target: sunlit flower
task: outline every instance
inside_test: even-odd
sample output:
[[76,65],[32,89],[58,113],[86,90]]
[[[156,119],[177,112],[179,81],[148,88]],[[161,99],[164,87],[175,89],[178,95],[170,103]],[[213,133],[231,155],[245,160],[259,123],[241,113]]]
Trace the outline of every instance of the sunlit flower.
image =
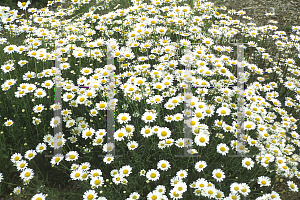
[[23,10],[26,10],[27,8],[31,3],[29,0],[26,2],[22,2],[18,1],[18,7]]
[[242,162],[242,166],[248,169],[249,170],[251,170],[253,168],[254,164],[254,163],[251,158],[243,158]]
[[166,160],[160,160],[157,164],[157,168],[161,170],[166,171],[171,167],[170,163]]
[[87,139],[88,138],[92,138],[95,132],[96,131],[92,128],[87,128],[83,130],[82,133],[82,138]]
[[74,161],[78,159],[79,155],[76,151],[71,151],[67,153],[65,157],[66,161]]
[[28,162],[24,160],[21,160],[16,162],[16,166],[18,171],[22,171],[27,168],[28,164]]
[[31,160],[38,154],[34,151],[36,150],[27,150],[25,153],[24,157],[29,160]]
[[160,178],[160,174],[159,171],[155,170],[156,169],[152,169],[150,170],[146,173],[146,175],[147,179],[152,181],[156,181]]
[[13,121],[9,119],[10,120],[8,120],[3,124],[6,126],[11,126],[15,123]]
[[125,139],[126,136],[127,138],[128,134],[126,130],[127,129],[122,128],[118,130],[114,133],[114,137],[117,141],[121,141]]
[[90,190],[86,191],[83,195],[83,199],[86,200],[94,200],[98,199],[97,196],[98,198],[98,194],[93,190]]
[[131,141],[127,143],[127,146],[129,150],[133,150],[137,148],[139,146],[137,142],[135,141]]
[[176,184],[174,188],[176,191],[177,192],[180,194],[182,194],[187,191],[187,184],[184,182],[178,182],[180,183]]
[[207,165],[205,161],[199,161],[195,163],[195,169],[199,172],[203,171],[204,169],[204,167],[205,169]]
[[257,183],[261,186],[259,187],[266,186],[270,186],[271,184],[271,178],[264,176],[260,176],[259,178],[258,176],[258,180]]
[[35,90],[34,95],[36,98],[42,98],[46,96],[47,94],[45,90],[41,88],[39,88]]
[[155,113],[151,112],[145,112],[142,116],[142,120],[146,123],[153,122],[156,118],[157,117]]
[[129,122],[130,120],[131,122],[131,116],[127,113],[120,113],[117,117],[119,123],[121,124],[125,124]]
[[251,121],[246,121],[245,120],[244,125],[245,130],[254,130],[256,127],[255,123]]
[[32,197],[32,200],[46,200],[46,194],[40,193],[36,194]]
[[214,169],[212,173],[213,178],[216,179],[217,182],[219,182],[223,181],[225,177],[225,173],[220,169]]
[[197,135],[196,134],[194,141],[195,139],[195,143],[198,145],[196,146],[205,146],[209,143],[209,139],[210,140],[208,135],[201,133]]
[[53,167],[55,164],[59,165],[59,163],[63,160],[64,156],[65,155],[59,154],[55,154],[57,155],[53,156],[50,162],[52,165]]
[[34,175],[34,171],[32,169],[28,168],[25,169],[21,172],[20,177],[24,180],[28,180],[32,179]]
[[58,116],[54,117],[53,117],[50,122],[50,126],[53,128],[54,128],[60,125],[61,123],[61,118]]
[[15,45],[10,45],[8,46],[7,46],[3,49],[5,53],[12,54],[10,53],[14,53],[14,51],[17,51],[17,46]]
[[217,152],[225,156],[229,151],[229,147],[224,143],[219,143],[221,144],[218,144],[216,148],[217,148]]

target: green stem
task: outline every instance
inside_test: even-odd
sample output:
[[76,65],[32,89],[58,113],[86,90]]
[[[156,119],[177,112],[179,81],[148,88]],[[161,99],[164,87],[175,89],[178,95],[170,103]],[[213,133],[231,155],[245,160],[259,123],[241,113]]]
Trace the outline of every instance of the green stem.
[[[45,180],[46,180],[43,175],[39,168],[34,161],[33,159],[32,161],[33,163],[36,167],[36,169],[37,167],[44,181]],[[48,183],[47,184],[49,187]]]
[[[4,181],[1,181],[1,183],[4,183],[13,185],[20,186],[20,184],[9,183]],[[23,185],[22,187],[28,187],[26,188],[36,189],[28,186]]]

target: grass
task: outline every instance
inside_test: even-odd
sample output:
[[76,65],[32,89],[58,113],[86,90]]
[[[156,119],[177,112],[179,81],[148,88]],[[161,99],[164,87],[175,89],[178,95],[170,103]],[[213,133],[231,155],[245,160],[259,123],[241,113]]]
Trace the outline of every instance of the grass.
[[[154,34],[137,36],[137,40],[144,46],[148,40],[154,43],[162,43],[158,40],[166,36],[173,42],[182,42],[186,39],[193,43],[200,43],[208,49],[207,53],[219,58],[225,55],[234,61],[237,57],[236,48],[229,42],[245,42],[247,47],[244,51],[245,62],[257,65],[256,71],[245,66],[245,71],[247,75],[246,88],[258,88],[253,83],[260,83],[267,91],[267,86],[271,87],[271,91],[275,91],[275,97],[268,98],[268,92],[261,90],[252,91],[262,100],[246,98],[247,123],[252,122],[256,125],[255,129],[246,130],[246,136],[252,141],[257,141],[257,147],[246,142],[247,155],[260,155],[251,161],[255,164],[249,171],[240,164],[245,161],[242,157],[227,157],[236,153],[234,131],[229,133],[227,128],[234,129],[237,120],[235,115],[236,97],[232,88],[227,89],[232,94],[227,94],[219,87],[208,88],[205,95],[201,94],[201,85],[197,85],[196,80],[205,80],[218,85],[228,86],[236,84],[232,79],[237,80],[236,65],[224,63],[223,69],[217,72],[218,67],[212,59],[199,54],[194,60],[207,61],[205,70],[215,75],[200,74],[193,75],[193,86],[191,92],[196,98],[191,100],[196,104],[193,116],[198,117],[199,124],[193,125],[193,148],[201,157],[177,157],[173,155],[183,155],[184,137],[183,129],[184,97],[187,92],[182,84],[183,76],[179,72],[187,68],[184,62],[186,47],[170,43],[174,49],[168,61],[161,59],[168,54],[159,54],[146,47],[132,47],[133,59],[126,59],[126,49],[117,49],[125,59],[115,58],[114,62],[117,85],[115,97],[118,100],[115,113],[116,131],[131,134],[125,137],[119,135],[121,141],[116,141],[116,155],[124,155],[124,158],[115,157],[111,163],[97,155],[105,155],[105,136],[92,137],[86,136],[87,127],[95,130],[106,129],[106,110],[96,109],[98,115],[92,116],[91,109],[107,99],[105,92],[105,82],[101,82],[100,87],[90,99],[92,106],[81,104],[79,97],[74,103],[77,107],[64,100],[62,110],[70,114],[64,114],[63,132],[66,143],[62,144],[64,156],[74,150],[80,154],[78,160],[72,161],[64,160],[53,166],[45,155],[53,154],[54,139],[44,140],[53,134],[53,105],[55,94],[52,86],[48,89],[42,84],[49,80],[54,80],[53,61],[53,46],[50,42],[57,40],[54,36],[65,37],[69,34],[60,23],[56,29],[47,27],[56,33],[51,38],[38,40],[41,44],[37,49],[46,48],[50,57],[45,56],[45,62],[34,56],[28,56],[26,52],[20,53],[6,53],[5,47],[12,44],[33,47],[25,41],[26,37],[39,38],[29,33],[10,32],[3,28],[1,38],[6,37],[9,43],[3,43],[0,49],[0,64],[6,68],[10,59],[16,68],[5,73],[3,67],[0,76],[0,80],[3,88],[0,92],[1,125],[0,138],[0,162],[6,164],[0,166],[4,178],[0,184],[0,196],[4,198],[15,196],[24,199],[38,199],[37,194],[47,194],[46,199],[79,199],[86,193],[85,199],[93,199],[90,180],[73,180],[69,177],[73,167],[80,168],[90,165],[91,169],[83,171],[81,175],[85,179],[84,175],[92,169],[101,169],[103,180],[103,186],[93,189],[97,194],[108,199],[125,199],[137,192],[141,200],[160,195],[159,187],[166,189],[165,195],[169,198],[180,196],[184,199],[208,199],[211,192],[222,197],[239,196],[243,199],[257,199],[266,194],[279,195],[272,189],[276,180],[284,175],[283,170],[276,172],[279,167],[275,148],[286,160],[287,169],[294,169],[293,176],[299,178],[299,172],[296,167],[299,160],[299,141],[296,134],[299,130],[299,73],[300,55],[295,48],[283,52],[279,45],[268,36],[275,34],[270,29],[264,34],[256,33],[257,37],[250,37],[246,33],[238,33],[228,39],[224,34],[217,38],[211,36],[210,30],[220,24],[218,17],[228,12],[206,6],[194,4],[194,13],[183,12],[181,20],[189,18],[188,24],[174,23],[157,23],[159,29],[162,25],[168,29],[164,35]],[[103,56],[98,57],[89,55],[90,51],[85,42],[79,40],[73,43],[85,49],[87,57],[80,57],[74,51],[62,55],[72,67],[62,72],[63,81],[66,87],[68,80],[73,81],[72,88],[83,91],[86,89],[76,87],[78,79],[87,76],[81,69],[97,71],[102,81],[107,61],[105,45],[98,48]],[[64,9],[73,10],[73,15],[64,18],[73,20],[65,23],[78,27],[79,37],[85,33],[79,31],[88,23],[94,30],[97,23],[101,24],[101,16],[111,12],[116,5],[120,4],[119,11],[133,5],[111,0],[106,9],[103,2],[93,1],[87,4],[70,7],[71,1],[61,5]],[[128,39],[128,33],[139,29],[138,17],[131,26],[126,12],[125,16],[118,16],[102,30],[98,30],[91,36],[85,36],[93,41],[102,38],[106,41],[113,37],[122,43]],[[20,178],[20,172],[12,163],[15,153],[20,153],[28,164],[26,170],[31,169],[35,172],[28,185],[24,185],[25,178]],[[204,16],[211,16],[210,20],[204,19],[192,24],[200,29],[196,39],[185,37],[180,32],[189,33],[186,29],[194,16]],[[34,93],[17,87],[25,83],[30,83],[38,88],[45,88],[46,97],[39,98]],[[144,16],[146,21],[160,15],[147,13],[152,7],[144,4],[131,15]],[[82,20],[86,22],[82,25],[76,20],[93,8],[101,8],[95,11],[100,19],[93,23],[90,18]],[[120,168],[132,167],[130,175],[121,178],[124,182],[118,183],[112,174],[117,169],[119,174],[125,173]],[[151,178],[140,175],[143,169],[147,171],[154,169],[159,171],[160,179],[152,182]],[[30,158],[25,153],[36,148],[43,142],[48,149]],[[234,47],[232,52],[220,52],[202,40],[218,45]],[[235,182],[245,184],[249,187],[234,194],[229,187]],[[249,45],[254,42],[260,47],[265,48],[270,55],[270,59],[263,59],[259,50]],[[185,192],[181,193],[172,180],[186,173],[188,177],[179,179],[177,183],[187,187]],[[28,72],[45,73],[50,69],[42,78],[30,78],[25,81]],[[158,168],[157,163],[167,160],[171,167],[166,172]],[[259,177],[270,177],[270,186],[263,186],[257,182]],[[220,182],[211,174],[220,168],[225,176]],[[203,177],[211,186],[205,185],[206,190],[194,187]],[[204,160],[208,166],[202,171],[198,171],[194,164]],[[231,115],[221,117],[217,110],[227,106]],[[124,89],[126,84],[142,96],[126,97],[131,90]],[[161,90],[155,84],[162,85],[169,80],[168,75],[174,85]],[[147,122],[146,116],[153,116],[148,110],[155,110],[157,114],[154,122]],[[137,83],[130,85],[132,77],[143,80],[143,88]],[[151,64],[150,68],[145,71],[139,70],[137,64]],[[127,112],[132,119],[123,124],[120,118]],[[223,156],[218,149],[220,144],[225,146],[229,151]],[[66,127],[73,118],[76,122],[79,132],[75,132],[74,126]],[[109,30],[117,27],[125,32],[109,34]],[[155,78],[155,72],[162,71],[164,65],[167,73]],[[27,91],[25,96],[19,98],[15,97],[15,92]],[[137,149],[131,151],[129,145],[133,141],[138,143]],[[143,62],[136,60],[153,55],[158,59],[149,59]],[[207,136],[211,140],[205,145],[201,147],[200,142]],[[164,13],[157,21],[174,18]],[[141,131],[148,129],[153,136],[145,137]],[[258,129],[258,117],[261,121],[266,132]],[[23,190],[17,195],[12,191],[19,185]],[[295,121],[288,126],[283,123],[284,118]],[[194,61],[192,68],[196,71],[202,67]],[[174,5],[164,4],[172,7],[183,6],[185,2],[179,2]],[[264,113],[255,112],[255,106],[265,109]],[[41,104],[44,108],[41,113],[34,109]],[[179,64],[172,66],[170,60],[180,60]],[[48,8],[58,13],[57,4]],[[21,67],[17,62],[27,60],[27,64]],[[198,125],[207,126],[207,131],[201,131]],[[103,140],[100,144],[93,143],[94,138]],[[31,26],[39,28],[42,26],[33,21]],[[9,85],[7,80],[16,79],[16,83]],[[296,85],[294,89],[290,91],[288,83]],[[289,65],[285,63],[288,58],[295,63]],[[174,109],[166,109],[167,103],[174,106]],[[285,30],[292,30],[296,34],[295,26]],[[199,104],[204,105],[204,109],[196,108]],[[65,86],[62,91],[62,96],[67,92]],[[168,147],[159,148],[160,142]],[[166,131],[171,133],[169,137],[165,137]],[[168,139],[174,145],[167,146]],[[296,187],[293,181],[289,188]],[[259,147],[263,148],[266,152],[260,152]],[[243,21],[242,17],[230,16],[239,19]],[[71,138],[76,138],[77,142],[72,142]],[[201,191],[201,196],[197,196],[197,191]],[[218,122],[222,122],[224,127],[219,126]],[[286,101],[294,106],[285,105]],[[23,16],[23,23],[28,20]],[[7,124],[11,119],[14,124]],[[210,116],[208,109],[214,113]],[[35,120],[41,121],[37,126]],[[21,22],[15,22],[18,27]],[[174,120],[169,121],[168,116]]]

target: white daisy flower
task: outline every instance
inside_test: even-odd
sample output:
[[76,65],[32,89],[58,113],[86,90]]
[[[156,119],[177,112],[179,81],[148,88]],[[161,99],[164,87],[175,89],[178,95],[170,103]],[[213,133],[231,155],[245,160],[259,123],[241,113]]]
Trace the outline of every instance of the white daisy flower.
[[140,195],[136,192],[134,192],[130,194],[129,198],[134,199],[139,199],[140,197]]
[[131,141],[127,143],[127,146],[129,150],[133,150],[137,148],[139,146],[137,142],[135,141]]
[[191,154],[197,154],[199,152],[195,149],[188,149],[187,152]]
[[9,119],[10,120],[8,120],[3,124],[6,126],[11,126],[15,123],[13,121]]
[[258,176],[258,181],[257,182],[260,186],[260,187],[264,186],[268,186],[267,187],[271,185],[271,178],[264,176],[260,176],[259,178]]
[[76,125],[76,121],[73,119],[69,119],[71,120],[67,120],[66,124],[66,128],[69,128],[75,125]]
[[58,116],[54,117],[52,117],[50,122],[50,126],[53,128],[54,128],[60,125],[61,123],[61,118]]
[[113,182],[117,185],[119,185],[124,179],[124,175],[118,174],[116,174],[112,179]]
[[182,199],[182,194],[181,193],[177,193],[179,192],[174,188],[170,190],[169,194],[172,199]]
[[46,80],[45,82],[40,85],[45,88],[50,89],[52,88],[54,84],[52,80]]
[[80,169],[85,170],[89,170],[91,165],[90,164],[89,162],[86,162],[82,163],[79,167]]
[[180,179],[186,178],[188,174],[186,170],[181,170],[177,172],[176,175],[176,176],[182,178]]
[[162,195],[161,193],[160,195],[160,193],[156,191],[151,191],[153,192],[149,192],[147,195],[147,199],[161,199]]
[[85,192],[83,196],[83,200],[96,200],[97,198],[97,193],[93,190],[89,190]]
[[298,186],[292,181],[287,181],[287,183],[291,191],[296,192],[298,192]]
[[95,176],[97,177],[92,177],[90,181],[90,186],[91,184],[92,189],[97,188],[100,186],[101,188],[104,183],[103,177],[99,176]]
[[104,136],[96,136],[93,140],[93,144],[91,145],[96,146],[102,145],[104,140],[103,137]]
[[89,174],[87,170],[82,170],[81,168],[82,172],[81,170],[81,175],[79,179],[81,181],[88,180],[89,176],[88,177]]
[[220,107],[215,111],[217,112],[219,116],[226,116],[230,115],[231,112],[229,108],[225,107]]
[[36,118],[32,120],[32,123],[35,125],[37,125],[41,123],[43,121],[39,118]]
[[205,169],[207,165],[205,161],[198,161],[195,165],[195,169],[199,172],[203,171],[204,169],[204,167]]
[[74,161],[78,159],[79,155],[77,152],[78,151],[71,151],[66,154],[66,159],[65,157],[66,161]]
[[170,147],[171,146],[173,145],[174,141],[174,139],[170,138],[163,140],[165,141],[165,145]]
[[131,121],[131,116],[127,113],[120,113],[117,117],[118,121],[120,124],[127,123],[129,122],[127,121]]
[[125,140],[125,137],[129,136],[128,135],[127,131],[125,130],[127,129],[122,128],[118,130],[114,133],[114,136],[115,140],[120,141]]
[[91,68],[85,67],[81,69],[80,71],[84,76],[91,75],[89,74],[93,73],[93,69]]
[[182,194],[187,191],[187,184],[184,182],[179,182],[179,183],[175,185],[174,189],[175,189],[177,193]]
[[22,155],[19,153],[15,153],[11,156],[11,160],[14,164],[15,163],[18,161],[22,160]]
[[21,172],[20,177],[24,180],[28,180],[32,179],[34,175],[34,171],[32,169],[28,168],[25,169]]
[[101,102],[95,104],[95,108],[98,110],[107,110],[107,102],[103,101],[99,101]]
[[156,120],[157,114],[156,114],[152,112],[146,112],[142,115],[142,119],[145,123],[149,123],[152,122]]
[[70,178],[73,180],[80,180],[80,178],[82,171],[81,169],[76,169],[72,171],[70,175]]
[[49,143],[53,138],[54,137],[50,134],[48,134],[44,136],[43,139],[44,142]]
[[24,156],[26,159],[31,160],[38,154],[34,151],[36,150],[27,150]]
[[164,195],[166,191],[166,187],[163,185],[159,185],[155,188],[155,192],[156,191],[163,195],[163,193]]
[[31,200],[46,200],[46,195],[42,193],[38,193],[40,194],[35,194],[32,198]]
[[208,181],[203,178],[198,179],[195,183],[196,186],[194,187],[201,189],[207,188],[208,186]]
[[221,144],[218,144],[216,148],[217,148],[217,152],[225,156],[229,151],[229,147],[224,143],[219,143]]
[[166,171],[170,168],[171,168],[171,167],[170,163],[166,160],[160,160],[157,164],[157,168],[161,170]]
[[95,132],[96,131],[92,128],[87,128],[83,130],[82,133],[82,138],[87,139],[88,138],[92,138]]
[[90,171],[90,175],[89,176],[90,178],[100,176],[102,175],[102,173],[101,169],[94,169]]
[[153,135],[154,133],[153,129],[149,126],[145,126],[141,129],[140,134],[145,138],[147,138]]
[[[18,187],[15,187],[13,191],[15,193],[13,194],[19,195],[21,192],[22,188],[20,186],[16,186]],[[0,180],[0,182],[1,182],[1,181]]]
[[240,186],[241,186],[239,192],[244,196],[250,195],[249,194],[251,191],[249,186],[245,183],[241,183]]
[[103,145],[103,151],[106,152],[111,152],[114,148],[114,144],[112,143],[107,143]]
[[244,158],[242,161],[242,166],[248,169],[249,170],[251,170],[253,168],[254,164],[254,163],[251,158]]
[[71,165],[71,170],[74,171],[72,170],[78,169],[79,165],[74,163]]
[[59,135],[59,133],[55,133],[57,134],[58,134],[58,135],[54,137],[54,138],[51,142],[52,146],[51,147],[55,148],[53,149],[58,149],[62,147],[63,147],[67,140],[64,138],[63,139],[63,135]]
[[195,142],[197,145],[198,146],[206,146],[209,142],[209,136],[207,134],[201,133],[195,136]]
[[256,128],[256,126],[254,122],[250,121],[246,121],[245,120],[244,125],[245,130],[252,130]]
[[179,113],[175,113],[177,114],[173,115],[173,120],[177,122],[184,120],[184,118],[183,114]]
[[127,166],[122,166],[124,167],[120,168],[119,173],[125,177],[127,177],[131,174],[132,170],[132,167],[128,165],[125,165]]
[[157,134],[157,137],[161,140],[168,138],[171,136],[171,130],[167,127],[162,127],[164,128],[160,128]]
[[36,146],[35,151],[39,153],[43,153],[43,151],[47,150],[47,145],[44,143],[40,143]]
[[41,104],[34,106],[33,111],[33,112],[37,113],[41,113],[44,109],[44,106]]
[[157,146],[158,146],[159,149],[163,149],[167,147],[166,142],[165,144],[165,140],[161,140],[163,141],[159,141]]
[[160,174],[159,171],[155,170],[156,169],[152,169],[150,170],[146,173],[146,175],[147,179],[152,181],[156,181],[160,178]]
[[225,177],[225,173],[220,169],[214,169],[212,173],[213,178],[217,180],[217,182],[219,182],[223,181]]
[[113,154],[108,154],[103,158],[103,162],[105,162],[105,164],[109,164],[113,162],[114,160],[114,156],[111,155]]
[[59,163],[63,160],[64,156],[63,154],[55,154],[57,155],[53,156],[50,162],[52,165],[53,167],[55,164],[59,165]]
[[22,171],[27,168],[28,164],[27,161],[23,160],[18,161],[16,162],[16,166],[18,171]]
[[76,100],[76,103],[79,104],[85,104],[88,99],[87,98],[85,95],[79,95]]
[[203,194],[203,196],[208,197],[210,199],[216,196],[217,194],[217,189],[214,187],[210,186],[210,187],[205,188]]
[[37,98],[42,98],[46,96],[47,94],[45,90],[41,88],[39,88],[34,91],[34,96]]
[[239,191],[241,187],[240,183],[234,182],[235,183],[231,183],[230,188],[231,193],[235,193],[233,194],[238,193],[238,191]]

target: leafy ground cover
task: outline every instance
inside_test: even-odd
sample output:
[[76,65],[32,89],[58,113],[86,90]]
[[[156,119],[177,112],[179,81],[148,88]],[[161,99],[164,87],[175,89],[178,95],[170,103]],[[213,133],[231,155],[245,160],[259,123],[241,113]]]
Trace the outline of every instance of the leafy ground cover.
[[[68,3],[50,1],[45,9],[32,8],[25,2],[19,6],[25,13],[20,15],[8,7],[1,7],[2,34],[0,39],[1,81],[1,130],[0,145],[1,172],[0,195],[8,199],[9,195],[32,199],[174,199],[283,199],[280,193],[273,190],[274,183],[281,177],[299,178],[299,117],[300,103],[299,72],[299,26],[292,26],[292,34],[286,35],[274,25],[255,27],[248,23],[243,11],[229,12],[208,2],[199,1],[190,6],[181,1],[133,1],[128,5],[112,1],[73,1]],[[107,110],[113,102],[107,103],[107,83],[112,66],[107,65],[107,44],[113,49],[115,70],[115,125],[116,154],[124,157],[113,157],[107,144],[106,117]],[[245,123],[244,150],[249,157],[228,157],[236,154],[238,124],[237,119],[237,94],[240,89],[236,85],[241,78],[245,85]],[[62,69],[62,108],[54,102],[55,73]],[[235,42],[243,43],[245,60],[238,65]],[[185,138],[183,126],[186,122],[192,130],[192,139]],[[298,193],[298,186],[289,179],[286,184],[291,192]],[[201,157],[175,157],[183,154],[184,146],[189,146],[189,155],[201,155]],[[63,147],[63,154],[47,157],[58,146]],[[62,53],[61,66],[54,66],[56,52]],[[54,128],[61,123],[64,131],[57,135],[53,136]],[[54,118],[54,110],[61,110],[62,119]],[[237,75],[237,67],[242,67],[246,72],[242,75]],[[183,122],[186,115],[193,116],[189,121]],[[60,137],[63,143],[56,143],[54,137]],[[190,75],[185,73],[187,66],[191,67]],[[266,51],[271,44],[276,50]],[[191,91],[186,90],[191,84]]]

